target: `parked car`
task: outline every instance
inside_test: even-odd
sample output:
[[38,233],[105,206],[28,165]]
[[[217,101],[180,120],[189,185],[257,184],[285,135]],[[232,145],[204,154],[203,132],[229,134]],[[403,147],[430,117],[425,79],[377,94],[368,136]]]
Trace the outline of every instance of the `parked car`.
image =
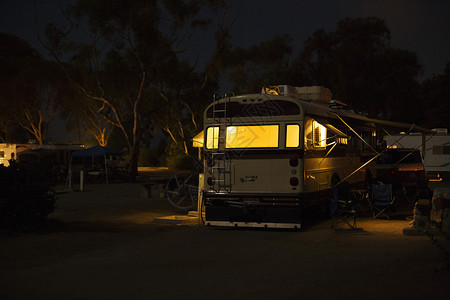
[[394,189],[405,188],[413,188],[419,185],[422,186],[426,181],[425,171],[423,161],[419,150],[415,149],[401,148],[397,148],[393,149],[388,149],[381,155],[377,158],[377,180],[387,183],[392,183]]

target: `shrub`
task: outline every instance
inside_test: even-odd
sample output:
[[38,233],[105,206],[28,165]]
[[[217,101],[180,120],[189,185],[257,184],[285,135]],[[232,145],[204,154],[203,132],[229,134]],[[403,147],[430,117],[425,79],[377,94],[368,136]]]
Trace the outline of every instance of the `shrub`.
[[55,205],[55,197],[51,185],[53,177],[49,170],[40,165],[34,164],[24,164],[11,161],[10,166],[6,167],[0,164],[0,226],[13,232],[22,231],[33,231],[37,229],[42,225],[48,214],[54,211]]
[[141,146],[139,152],[140,153],[139,158],[138,165],[139,167],[160,166],[158,150],[156,149],[149,149],[151,148]]

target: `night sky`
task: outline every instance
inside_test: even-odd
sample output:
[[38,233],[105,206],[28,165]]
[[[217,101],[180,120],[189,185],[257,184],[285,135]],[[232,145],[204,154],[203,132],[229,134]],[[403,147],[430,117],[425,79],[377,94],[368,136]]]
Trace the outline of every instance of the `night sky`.
[[[231,31],[232,41],[235,46],[250,46],[269,39],[276,35],[288,34],[294,39],[294,55],[297,55],[305,40],[318,29],[329,31],[335,31],[337,22],[346,17],[364,17],[375,16],[386,20],[391,32],[391,46],[402,49],[413,51],[417,54],[424,71],[421,80],[427,79],[434,74],[442,74],[446,63],[450,61],[450,1],[444,0],[318,0],[301,1],[287,0],[268,1],[244,0],[240,12],[239,17]],[[50,22],[65,24],[64,18],[60,11],[60,3],[67,4],[74,0],[48,0],[44,1],[26,0],[0,0],[0,31],[15,35],[27,41],[46,57],[45,51],[39,43],[36,34],[36,15],[41,34],[46,24]],[[199,49],[196,55],[208,56],[211,46],[210,41],[200,41]],[[49,133],[61,142],[68,137],[55,130],[59,126],[51,126]]]
[[[337,22],[346,17],[361,17],[376,16],[386,20],[392,34],[391,46],[416,52],[424,69],[423,79],[433,75],[442,73],[446,63],[450,60],[450,1],[442,0],[318,0],[303,1],[285,0],[270,1],[244,0],[239,18],[231,32],[234,44],[238,46],[248,46],[269,39],[276,34],[288,34],[295,40],[295,55],[306,39],[316,30],[321,28],[330,31],[335,30]],[[1,0],[0,5],[0,31],[15,35],[27,41],[44,54],[36,38],[35,16],[37,15],[40,30],[50,21],[63,22],[64,18],[59,10],[60,3],[68,3],[68,0],[57,0],[37,1],[37,14],[35,7],[35,0]]]

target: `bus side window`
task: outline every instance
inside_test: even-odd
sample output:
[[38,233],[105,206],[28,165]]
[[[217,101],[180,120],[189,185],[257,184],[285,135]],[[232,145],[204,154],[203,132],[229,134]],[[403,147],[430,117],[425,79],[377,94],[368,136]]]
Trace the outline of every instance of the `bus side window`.
[[368,144],[374,147],[375,139],[375,135],[374,131],[366,129],[363,129],[362,134],[363,135],[361,135],[365,142],[366,143],[362,142],[362,150],[364,151],[368,151],[372,149],[366,144]]
[[286,147],[289,148],[296,148],[299,146],[300,142],[300,126],[297,124],[288,124],[290,125],[286,125]]
[[314,147],[319,148],[321,148],[326,147],[327,143],[327,128],[321,124],[316,121],[313,121],[313,142]]
[[361,143],[362,143],[360,139],[359,139],[355,134],[351,140],[352,142],[351,144],[353,152],[354,151],[360,151],[361,149]]
[[218,147],[219,131],[219,127],[209,127],[207,128],[206,141],[206,148],[209,149],[217,149]]
[[345,137],[336,137],[335,140],[338,148],[345,149],[351,149],[351,139],[348,132],[346,127],[338,126],[335,127],[347,136]]
[[312,119],[309,118],[305,121],[304,126],[304,145],[305,149],[309,149],[312,148]]
[[313,119],[308,119],[305,123],[304,135],[305,145],[305,149],[317,149],[321,150],[325,148],[327,144],[327,131],[326,127],[322,125],[318,122]]

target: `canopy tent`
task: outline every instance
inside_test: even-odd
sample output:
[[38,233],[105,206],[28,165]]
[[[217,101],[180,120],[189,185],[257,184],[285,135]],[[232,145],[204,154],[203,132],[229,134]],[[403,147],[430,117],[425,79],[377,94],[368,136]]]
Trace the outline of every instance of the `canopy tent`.
[[123,155],[122,151],[112,149],[107,147],[99,146],[93,146],[95,147],[88,148],[86,149],[73,152],[72,155],[74,157],[81,157],[100,156],[114,156]]
[[106,157],[109,156],[118,156],[123,155],[122,151],[117,150],[102,146],[95,146],[82,150],[76,151],[72,153],[72,157],[94,157],[103,156],[104,158],[105,172],[106,182],[108,185],[108,173]]

